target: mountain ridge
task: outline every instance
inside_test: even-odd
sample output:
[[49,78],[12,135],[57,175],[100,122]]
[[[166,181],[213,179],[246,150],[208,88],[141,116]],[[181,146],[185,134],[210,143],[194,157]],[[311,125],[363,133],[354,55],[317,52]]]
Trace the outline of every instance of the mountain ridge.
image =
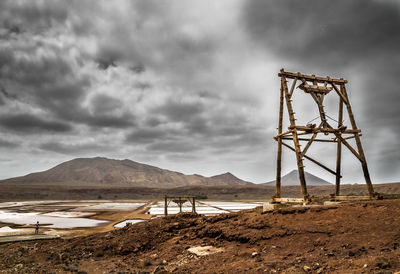
[[0,183],[25,184],[65,185],[94,186],[104,186],[104,185],[117,186],[172,188],[186,186],[212,186],[253,185],[255,184],[240,179],[228,172],[223,174],[207,177],[195,174],[191,175],[186,175],[182,173],[144,164],[127,159],[122,160],[110,159],[103,157],[95,157],[93,158],[76,158],[59,164],[47,170],[40,172],[36,172],[23,176],[0,180]]

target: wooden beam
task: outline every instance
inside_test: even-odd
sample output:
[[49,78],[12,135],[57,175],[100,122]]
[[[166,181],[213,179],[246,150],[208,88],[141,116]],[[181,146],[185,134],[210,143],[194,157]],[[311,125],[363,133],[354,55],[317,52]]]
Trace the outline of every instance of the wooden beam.
[[295,86],[296,83],[298,78],[296,77],[295,77],[292,83],[289,93],[289,96],[291,99]]
[[168,212],[167,207],[168,207],[167,196],[165,196],[164,212],[164,215],[167,216],[168,216]]
[[348,105],[348,101],[347,99],[343,94],[337,87],[334,83],[331,83],[332,86],[337,93],[346,105],[347,103]]
[[356,201],[369,200],[373,200],[377,198],[373,198],[370,196],[335,196],[331,198],[333,199],[331,200],[340,201]]
[[[360,157],[359,157],[362,167],[364,175],[364,176],[370,196],[374,196],[375,194],[370,177],[370,176],[364,152],[362,146],[360,138],[358,134],[355,134],[355,139],[358,151]],[[350,104],[346,104],[347,110],[352,127],[355,131],[357,129],[357,125],[356,125],[354,117]],[[341,90],[343,94],[349,102],[347,92],[345,87],[343,83],[341,86]]]
[[278,133],[277,137],[284,136],[288,134],[291,134],[293,130],[290,130],[279,134],[279,126],[278,128]]
[[302,198],[275,198],[275,196],[272,200],[273,203],[303,203],[306,201]]
[[316,133],[314,132],[323,133],[337,133],[339,132],[343,134],[348,134],[361,133],[361,130],[357,129],[347,129],[343,130],[331,128],[312,128],[305,126],[289,126],[289,129],[296,129],[301,131],[305,131],[311,133]]
[[[306,155],[303,156],[303,157],[318,165],[326,170],[331,173],[335,175],[336,175],[336,172],[332,170],[316,160],[315,160],[312,158]],[[293,151],[295,151],[295,149],[289,145],[283,142],[282,141],[282,145],[283,145],[292,150]]]
[[[337,141],[325,139],[314,139],[313,142],[331,142],[336,143]],[[309,141],[312,139],[308,138],[298,138],[299,141]],[[292,140],[292,138],[288,137],[284,137],[281,139],[286,140]]]
[[[281,172],[282,152],[282,137],[280,136],[282,133],[283,123],[283,119],[284,99],[284,90],[283,85],[281,82],[280,97],[279,117],[278,124],[278,136],[279,136],[277,140],[278,142],[277,157],[277,163],[276,184],[276,190],[275,197],[280,197],[281,195]],[[282,78],[281,81],[283,81]]]
[[283,70],[282,69],[278,75],[279,77],[284,76],[287,78],[292,79],[293,79],[297,77],[299,78],[303,78],[307,81],[312,81],[316,80],[319,83],[324,83],[324,82],[340,84],[343,83],[347,83],[347,80],[342,79],[338,79],[327,77],[320,77],[305,75],[306,74],[287,72]]
[[[343,138],[346,140],[355,138],[355,135],[347,137]],[[361,137],[363,135],[361,134],[357,134]]]
[[339,135],[341,134],[336,134],[336,136],[341,142],[342,143],[357,157],[361,162],[362,160],[362,159],[358,152],[343,138]]
[[312,92],[310,94],[314,100],[317,104],[323,128],[326,128],[327,122],[324,109],[322,104],[323,100],[323,97],[319,96],[316,94]]
[[[292,134],[293,136],[293,141],[294,143],[297,162],[299,177],[301,188],[302,194],[304,199],[307,200],[309,197],[307,190],[306,182],[305,178],[303,162],[302,158],[300,145],[298,140],[297,131],[298,130],[294,130]],[[285,76],[281,76],[281,87],[283,87],[284,96],[286,103],[289,116],[290,124],[291,127],[296,127],[294,113],[289,94],[289,90],[288,92],[286,77]],[[283,72],[283,69],[280,71]]]
[[[336,169],[336,173],[335,190],[335,194],[336,196],[340,195],[340,184],[341,164],[341,142],[340,138],[338,138],[337,145],[337,150]],[[340,97],[339,104],[338,124],[338,127],[339,129],[341,125],[342,127],[343,113],[343,101]]]
[[311,145],[312,143],[315,139],[318,133],[314,133],[310,140],[309,140],[307,144],[303,150],[302,152],[302,156],[304,156]]

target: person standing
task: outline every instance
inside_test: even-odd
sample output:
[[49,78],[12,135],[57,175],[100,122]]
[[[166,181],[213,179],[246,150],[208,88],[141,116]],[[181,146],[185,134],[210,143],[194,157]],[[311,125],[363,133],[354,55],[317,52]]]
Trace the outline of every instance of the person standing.
[[39,221],[37,221],[35,229],[35,234],[38,234],[39,232]]

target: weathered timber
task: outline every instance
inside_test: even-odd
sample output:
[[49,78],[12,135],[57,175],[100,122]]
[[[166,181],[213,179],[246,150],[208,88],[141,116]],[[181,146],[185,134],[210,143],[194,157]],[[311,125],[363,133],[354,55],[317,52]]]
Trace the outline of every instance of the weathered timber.
[[347,83],[347,80],[341,79],[336,79],[328,77],[321,77],[311,76],[299,73],[300,72],[296,73],[288,72],[281,70],[278,74],[279,77],[285,76],[286,78],[291,79],[298,78],[303,79],[306,81],[313,81],[315,80],[320,83],[324,83],[325,82],[339,84],[343,83]]
[[[304,172],[303,158],[313,162],[327,171],[335,175],[335,195],[340,196],[340,190],[341,169],[342,147],[344,145],[360,161],[370,197],[374,197],[378,194],[374,192],[360,138],[362,132],[357,128],[345,86],[348,80],[325,77],[318,77],[314,75],[308,75],[297,73],[286,72],[282,69],[278,75],[281,79],[280,100],[278,134],[274,138],[278,143],[276,193],[274,198],[280,198],[281,193],[282,145],[295,152],[302,195],[306,202],[309,198]],[[295,111],[293,111],[292,96],[295,91],[295,87],[298,80],[302,82],[298,87],[304,92],[311,95],[318,108],[320,124],[296,125]],[[316,160],[306,155],[310,148],[314,142],[331,143],[336,143],[336,171],[333,170]],[[323,103],[325,97],[329,93],[337,96],[339,102],[337,107],[339,108],[337,126],[333,127],[328,122],[327,117],[331,118],[326,114]],[[282,133],[283,119],[283,108],[285,101],[289,118],[289,124],[288,131]],[[344,108],[346,108],[348,117],[351,125],[351,130],[343,124]],[[316,138],[319,133],[334,136],[334,138],[328,139],[320,139]],[[355,138],[356,148],[349,144],[346,140]],[[292,140],[294,145],[293,147],[283,142],[283,140]],[[300,141],[307,141],[305,148],[301,151]],[[288,85],[291,80],[290,91]],[[332,89],[336,92],[330,93]]]
[[[340,181],[341,175],[340,177],[341,171],[341,140],[342,139],[338,138],[337,145],[337,152],[336,171],[335,191],[335,195],[338,196],[340,195]],[[339,103],[338,126],[339,129],[342,125],[343,121],[343,100],[344,99],[340,98]]]
[[195,205],[196,201],[195,196],[165,196],[164,203],[164,215],[167,216],[168,216],[168,206],[171,201],[177,204],[179,208],[179,211],[181,214],[182,210],[182,206],[185,202],[189,202],[192,206],[192,212],[195,213],[196,213],[196,207]]
[[[283,85],[281,85],[280,94],[280,105],[279,114],[278,135],[278,141],[277,160],[277,164],[276,185],[276,190],[275,197],[280,197],[281,195],[281,177],[282,147],[282,136],[283,118],[284,98],[284,94]],[[283,81],[282,78],[281,81]]]
[[[288,111],[290,123],[290,126],[294,129],[292,133],[296,156],[299,176],[300,183],[303,197],[305,200],[308,199],[307,187],[306,184],[304,170],[303,162],[302,158],[300,145],[298,139],[295,120],[294,113],[289,94],[289,91],[288,91],[286,78],[283,75],[281,78],[281,85],[283,88],[284,96],[286,100],[286,103]],[[282,68],[281,73],[283,70]]]
[[[306,155],[303,155],[303,157],[316,164],[323,168],[329,172],[335,175],[336,175],[336,172],[329,168],[324,165],[316,160]],[[295,152],[295,149],[289,145],[283,142],[282,141],[282,145],[286,147]]]
[[324,133],[333,133],[338,132],[346,134],[350,134],[359,133],[362,131],[358,129],[342,129],[336,128],[338,129],[330,128],[320,128],[322,129],[317,128],[313,128],[306,126],[293,126],[295,127],[289,126],[289,130],[296,129],[300,131],[305,131],[311,133],[319,132]]
[[[366,159],[364,153],[361,143],[361,141],[358,134],[355,134],[356,145],[357,145],[359,155],[360,155],[361,159],[360,159],[364,175],[365,180],[367,185],[370,196],[374,196],[375,195],[370,177],[369,171],[367,165]],[[346,106],[349,117],[353,130],[357,130],[357,126],[354,117],[350,104],[348,103]],[[344,85],[342,85],[342,91],[348,102],[348,97],[346,89]]]
[[354,201],[369,200],[373,200],[378,198],[374,196],[335,196],[331,198],[331,200],[336,201]]
[[274,203],[305,203],[305,200],[302,198],[290,198],[292,197],[284,198],[274,198],[276,197],[272,198],[271,202]]

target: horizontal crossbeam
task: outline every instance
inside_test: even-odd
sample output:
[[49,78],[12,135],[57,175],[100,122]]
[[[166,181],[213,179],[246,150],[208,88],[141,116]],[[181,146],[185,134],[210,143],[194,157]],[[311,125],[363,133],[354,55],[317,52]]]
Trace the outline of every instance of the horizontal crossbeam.
[[287,78],[292,79],[299,78],[297,79],[303,78],[307,81],[316,81],[320,83],[324,83],[326,82],[330,83],[343,84],[347,83],[347,80],[342,79],[338,79],[327,77],[317,77],[314,75],[310,75],[312,76],[302,74],[298,72],[299,73],[284,72],[286,71],[282,70],[278,74],[279,77],[285,76]]
[[[335,175],[336,175],[336,172],[329,168],[324,165],[316,160],[306,155],[303,155],[303,157],[309,160],[314,163],[323,168],[329,172]],[[286,146],[286,147],[295,152],[297,151],[294,148],[287,144],[283,142],[282,141],[282,145]]]
[[294,129],[302,131],[304,131],[312,133],[339,133],[350,134],[359,133],[362,131],[358,129],[343,129],[325,128],[315,128],[304,126],[290,126],[289,129]]
[[[322,139],[314,139],[313,142],[331,142],[335,143],[337,142],[336,140]],[[310,141],[310,138],[298,138],[299,141]],[[289,137],[284,137],[281,139],[286,140],[293,140],[293,138]]]

